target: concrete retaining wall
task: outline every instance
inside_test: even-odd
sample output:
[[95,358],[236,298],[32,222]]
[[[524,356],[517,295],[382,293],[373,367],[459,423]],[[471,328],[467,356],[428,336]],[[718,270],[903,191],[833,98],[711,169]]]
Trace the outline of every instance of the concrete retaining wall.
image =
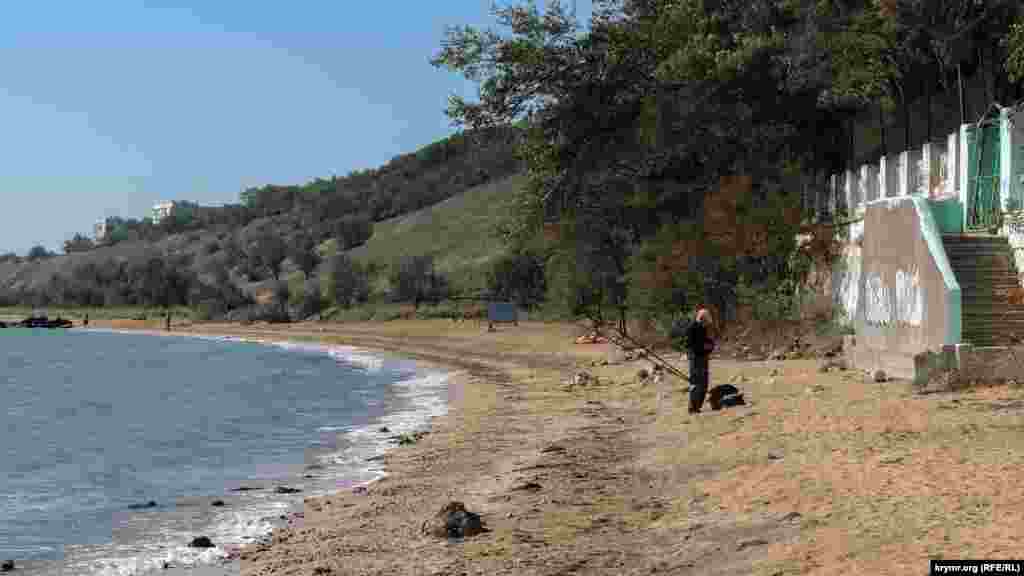
[[947,345],[933,351],[925,351],[915,356],[915,373],[913,379],[914,385],[920,389],[937,392],[954,390],[978,384],[1004,384],[1009,382],[1024,383],[1024,346],[1008,347],[975,347],[968,344]]
[[[874,201],[866,206],[861,244],[859,274],[850,273],[857,265],[848,262],[842,278],[834,283],[845,310],[852,313],[853,326],[857,334],[855,350],[850,351],[855,367],[872,371],[880,369],[893,377],[913,379],[915,372],[914,357],[924,351],[940,349],[944,345],[959,344],[961,335],[960,290],[947,259],[940,233],[927,198],[908,196]],[[849,253],[857,252],[851,247]]]

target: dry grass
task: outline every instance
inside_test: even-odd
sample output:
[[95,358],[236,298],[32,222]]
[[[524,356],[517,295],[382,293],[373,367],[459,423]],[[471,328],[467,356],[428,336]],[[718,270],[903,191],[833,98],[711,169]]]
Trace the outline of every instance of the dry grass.
[[[1024,459],[1020,432],[1024,429],[1024,399],[1019,388],[993,387],[957,394],[913,395],[905,382],[869,383],[854,372],[818,374],[814,360],[747,363],[712,361],[712,383],[735,381],[751,404],[690,417],[682,388],[670,381],[659,390],[634,378],[641,362],[592,368],[600,383],[570,390],[564,380],[575,367],[609,355],[606,345],[573,345],[575,326],[526,323],[489,333],[473,324],[444,321],[398,321],[378,324],[302,325],[258,329],[210,325],[202,330],[283,338],[311,338],[405,352],[428,360],[461,367],[466,376],[453,397],[453,410],[417,446],[398,448],[386,458],[393,475],[363,496],[343,494],[308,504],[304,523],[280,532],[273,546],[249,549],[243,557],[243,574],[305,574],[322,565],[337,574],[757,574],[924,573],[929,558],[1020,557],[1019,528],[1024,520],[1024,485],[1016,478]],[[483,515],[491,531],[457,546],[420,536],[415,527],[449,499],[459,499]],[[537,491],[515,489],[528,481],[541,485]]]

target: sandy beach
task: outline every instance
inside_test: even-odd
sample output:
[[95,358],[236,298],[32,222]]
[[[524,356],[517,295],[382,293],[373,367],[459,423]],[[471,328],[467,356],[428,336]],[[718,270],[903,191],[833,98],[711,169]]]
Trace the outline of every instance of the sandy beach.
[[[1023,460],[1019,431],[1024,425],[1024,400],[1018,387],[992,387],[954,394],[915,395],[907,382],[872,383],[855,371],[819,372],[817,360],[747,362],[712,360],[712,384],[731,382],[743,390],[749,405],[689,416],[681,385],[669,378],[660,388],[635,377],[645,360],[625,362],[608,344],[574,344],[577,329],[568,325],[528,323],[487,332],[485,325],[437,320],[341,324],[178,326],[174,331],[268,339],[313,340],[397,354],[459,371],[450,393],[450,412],[433,423],[430,433],[414,445],[397,447],[384,458],[388,475],[365,490],[306,500],[305,510],[264,544],[244,548],[238,563],[202,575],[408,574],[413,575],[490,574],[831,574],[867,571],[882,574],[926,572],[929,558],[1007,558],[1024,556],[1018,536],[1024,513],[1024,487],[1016,478]],[[488,532],[460,541],[441,540],[422,533],[422,523],[453,499],[482,516]],[[599,381],[572,387],[567,379],[577,369],[589,370]],[[115,322],[118,329],[145,328]]]

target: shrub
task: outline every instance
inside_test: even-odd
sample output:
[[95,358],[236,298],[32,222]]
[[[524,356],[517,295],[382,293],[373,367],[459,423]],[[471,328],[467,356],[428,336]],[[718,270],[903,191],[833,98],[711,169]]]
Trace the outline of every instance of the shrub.
[[332,256],[329,261],[326,282],[326,293],[328,301],[342,308],[348,308],[356,303],[367,302],[369,295],[369,278],[360,264],[343,254]]
[[297,307],[297,316],[302,319],[309,318],[318,314],[323,310],[324,304],[318,280],[314,279],[305,282],[302,288],[301,297]]

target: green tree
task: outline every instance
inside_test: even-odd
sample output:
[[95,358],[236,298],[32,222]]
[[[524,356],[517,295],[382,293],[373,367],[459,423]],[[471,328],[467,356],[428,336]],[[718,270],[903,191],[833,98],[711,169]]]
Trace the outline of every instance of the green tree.
[[446,297],[448,290],[448,284],[444,276],[435,271],[433,256],[411,256],[400,258],[393,267],[391,276],[392,296],[398,302],[412,302],[418,307],[421,302],[426,301],[436,302]]
[[363,267],[356,261],[343,254],[334,255],[329,261],[326,291],[327,299],[336,305],[346,309],[358,302],[365,302],[369,295],[369,279]]
[[288,307],[291,295],[291,288],[289,283],[285,280],[275,279],[272,287],[273,291],[273,301],[278,310],[279,318],[283,319],[288,317]]
[[35,245],[26,253],[26,260],[31,262],[50,258],[56,255],[54,254],[41,245]]
[[288,254],[288,247],[284,240],[277,234],[269,230],[261,230],[256,232],[253,237],[249,238],[246,253],[251,266],[265,271],[273,277],[275,281],[279,281],[282,269],[282,265]]
[[298,234],[289,245],[289,253],[288,257],[303,273],[308,280],[312,273],[319,266],[321,258],[319,254],[316,250],[317,244],[312,236],[304,234]]
[[493,297],[504,300],[513,300],[523,307],[532,307],[543,300],[546,292],[546,283],[544,261],[539,255],[529,251],[522,252],[505,254],[493,263],[488,273],[488,290]]
[[[795,191],[782,184],[801,168],[810,173],[835,165],[837,146],[832,135],[843,130],[843,109],[865,105],[849,95],[875,95],[881,90],[871,82],[886,82],[892,70],[876,65],[886,54],[869,61],[833,58],[842,45],[827,27],[839,19],[830,4],[759,1],[748,3],[639,1],[599,2],[589,30],[582,33],[561,7],[553,4],[543,16],[530,4],[497,10],[498,21],[512,31],[510,35],[464,27],[452,29],[434,63],[480,83],[478,102],[452,97],[447,111],[455,123],[475,128],[510,125],[526,119],[528,135],[520,150],[530,177],[502,231],[514,252],[534,243],[546,226],[557,228],[557,240],[546,242],[549,287],[555,300],[574,313],[605,319],[607,309],[616,310],[623,331],[625,311],[650,289],[637,291],[636,253],[668,248],[656,240],[659,230],[700,220],[705,205],[723,194],[723,179],[747,175],[752,185],[746,189],[750,209],[771,205],[774,197],[795,198]],[[729,246],[717,258],[701,257],[685,263],[702,289],[729,295],[745,273],[755,286],[773,281],[776,261],[787,262],[786,253],[737,258]],[[733,224],[721,219],[698,238],[694,254],[714,253],[715,239]],[[791,238],[799,225],[787,216],[771,232]],[[830,98],[837,71],[846,75],[843,98]]]
[[77,252],[88,252],[96,247],[91,239],[80,234],[75,234],[73,238],[65,241],[63,246],[65,254],[69,254]]
[[301,298],[297,308],[297,314],[300,319],[306,319],[316,315],[323,310],[324,299],[322,295],[319,279],[308,279],[303,282]]

